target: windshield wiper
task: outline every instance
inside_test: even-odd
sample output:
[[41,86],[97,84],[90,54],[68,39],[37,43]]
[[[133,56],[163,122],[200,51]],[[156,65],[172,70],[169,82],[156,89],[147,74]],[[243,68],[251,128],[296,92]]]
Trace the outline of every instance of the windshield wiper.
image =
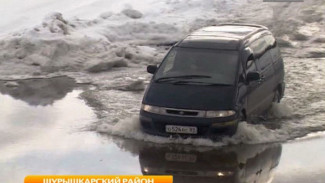
[[203,85],[212,86],[231,86],[231,84],[221,83],[211,83],[207,82],[193,81],[177,81],[172,83],[176,85],[180,85],[195,84]]
[[200,78],[211,78],[211,76],[205,75],[180,75],[182,76],[178,76],[162,77],[155,80],[156,82],[169,81],[173,81],[175,79],[185,79]]

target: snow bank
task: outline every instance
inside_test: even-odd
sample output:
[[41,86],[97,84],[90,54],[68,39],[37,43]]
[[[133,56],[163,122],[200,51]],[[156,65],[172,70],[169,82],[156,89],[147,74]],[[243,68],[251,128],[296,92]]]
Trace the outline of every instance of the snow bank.
[[[295,47],[291,40],[307,41],[313,39],[313,35],[300,30],[299,27],[310,27],[322,20],[323,9],[320,1],[306,0],[304,4],[300,3],[292,3],[288,6],[281,3],[274,3],[250,2],[236,0],[230,1],[222,1],[208,0],[204,2],[197,0],[171,0],[165,1],[147,0],[136,3],[128,0],[124,0],[117,2],[112,1],[94,0],[89,2],[82,0],[80,5],[67,1],[64,8],[62,1],[56,4],[52,1],[43,4],[39,1],[34,0],[35,5],[40,6],[35,13],[25,12],[37,21],[51,7],[58,7],[53,10],[60,10],[65,13],[49,13],[40,24],[30,24],[23,29],[13,32],[0,34],[0,64],[4,63],[0,69],[2,75],[10,74],[6,69],[13,67],[11,74],[28,74],[45,75],[49,73],[79,71],[77,72],[92,71],[97,72],[111,70],[119,59],[123,66],[131,67],[152,62],[157,63],[162,57],[166,50],[157,46],[173,44],[190,32],[201,27],[222,23],[236,22],[264,24],[270,28],[280,40],[282,46]],[[319,51],[310,51],[306,56],[313,57],[320,57]],[[297,14],[292,14],[296,8],[302,10]],[[245,9],[245,13],[242,13],[241,9]],[[87,19],[80,19],[86,15]],[[104,69],[97,69],[103,65]],[[25,9],[31,5],[26,5]],[[309,5],[314,8],[307,7]],[[287,35],[288,39],[284,39]]]
[[[41,25],[21,31],[0,37],[0,64],[4,63],[0,69],[5,69],[15,64],[17,73],[25,73],[29,66],[43,75],[60,71],[83,71],[98,72],[107,71],[114,67],[125,67],[143,63],[156,62],[162,57],[161,51],[156,50],[155,45],[163,44],[171,42],[176,42],[181,36],[169,36],[173,33],[178,32],[178,28],[172,25],[162,23],[128,22],[128,18],[118,14],[112,15],[113,20],[108,20],[108,15],[103,19],[103,14],[99,19],[89,20],[81,20],[77,18],[69,20],[65,19],[61,13],[52,13],[45,17]],[[116,23],[122,21],[122,23]]]

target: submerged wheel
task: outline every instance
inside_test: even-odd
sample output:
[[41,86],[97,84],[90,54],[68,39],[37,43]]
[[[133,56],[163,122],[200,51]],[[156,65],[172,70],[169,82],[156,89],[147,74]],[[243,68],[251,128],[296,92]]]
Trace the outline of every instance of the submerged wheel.
[[227,133],[229,137],[231,137],[236,134],[238,126],[238,122],[237,124],[227,131],[229,132]]
[[242,113],[241,111],[238,117],[238,120],[236,125],[232,127],[228,130],[228,136],[230,136],[230,137],[236,134],[238,127],[239,123],[247,120],[246,119],[244,112],[243,114],[243,110]]
[[240,113],[239,118],[239,122],[246,121],[247,119],[246,115],[243,109]]
[[280,94],[279,90],[276,90],[275,95],[274,93],[273,103],[280,103]]

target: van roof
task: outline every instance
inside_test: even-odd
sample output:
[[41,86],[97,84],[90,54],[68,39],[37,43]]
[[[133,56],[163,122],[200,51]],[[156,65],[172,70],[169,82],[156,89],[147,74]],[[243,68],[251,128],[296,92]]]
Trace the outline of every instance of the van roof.
[[245,40],[249,39],[253,35],[264,30],[269,30],[265,27],[260,25],[244,24],[223,24],[215,26],[205,27],[193,32],[184,39],[175,45],[180,47],[199,48],[218,49],[237,50],[240,44]]

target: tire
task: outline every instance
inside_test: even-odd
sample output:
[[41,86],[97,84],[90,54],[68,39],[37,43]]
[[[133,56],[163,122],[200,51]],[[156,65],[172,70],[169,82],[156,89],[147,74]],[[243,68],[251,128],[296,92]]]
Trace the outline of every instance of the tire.
[[240,115],[239,116],[239,122],[238,120],[239,123],[245,121],[247,121],[247,118],[245,114],[244,115],[244,111],[241,111]]
[[237,130],[239,124],[237,123],[235,126],[228,130],[227,136],[228,135],[230,137],[231,137],[236,134]]
[[238,121],[236,125],[232,127],[231,128],[228,132],[228,134],[230,137],[236,134],[238,127],[239,123],[245,121],[246,120],[244,114],[241,112],[238,118]]
[[279,90],[276,90],[274,94],[273,103],[280,103],[280,94]]

